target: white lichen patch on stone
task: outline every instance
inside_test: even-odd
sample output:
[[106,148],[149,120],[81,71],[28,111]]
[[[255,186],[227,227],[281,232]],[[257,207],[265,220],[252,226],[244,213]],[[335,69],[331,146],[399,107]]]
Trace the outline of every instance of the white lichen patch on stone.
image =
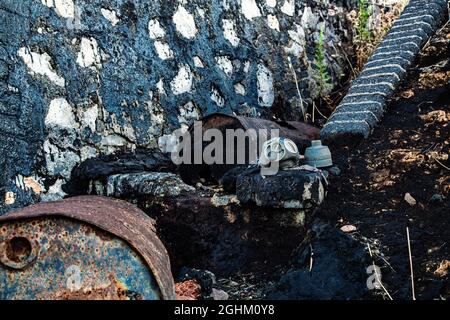
[[198,31],[195,23],[194,16],[187,11],[184,7],[180,5],[175,13],[173,17],[173,21],[177,30],[180,34],[186,38],[191,39],[193,39],[196,35]]
[[222,0],[222,6],[224,10],[229,10],[230,8],[230,6],[229,1],[231,0]]
[[212,88],[211,93],[211,99],[217,106],[222,107],[224,106],[225,102],[225,101],[221,94],[216,88]]
[[43,0],[40,2],[50,8],[52,8],[53,7],[56,13],[60,16],[64,18],[72,18],[72,20],[75,16],[75,6],[73,1],[71,0]]
[[136,136],[134,128],[129,120],[122,126],[121,134],[122,133],[124,137],[125,137],[130,141],[134,143],[136,143]]
[[101,8],[101,13],[105,19],[106,19],[110,22],[112,26],[115,26],[118,22],[119,24],[120,20],[117,16],[117,15],[115,11],[103,8]]
[[235,47],[239,45],[240,41],[239,37],[238,37],[235,29],[234,20],[224,19],[222,21],[224,37]]
[[258,101],[261,106],[268,107],[272,106],[274,100],[274,96],[273,79],[272,72],[268,68],[259,63],[257,71],[257,81],[258,97]]
[[267,6],[272,8],[276,7],[277,3],[277,0],[266,0],[266,4]]
[[101,143],[103,146],[112,147],[119,147],[126,146],[127,144],[127,140],[123,137],[121,135],[115,134],[110,134],[110,135],[102,137],[102,139]]
[[203,19],[205,18],[205,10],[201,9],[203,8],[197,7],[196,10],[199,16]]
[[242,8],[241,7],[242,13],[248,20],[252,20],[254,18],[259,17],[261,16],[261,12],[258,6],[255,1],[256,0],[241,0],[241,4]]
[[82,67],[90,67],[94,66],[97,67],[101,67],[101,58],[99,54],[98,45],[96,40],[92,37],[88,38],[83,37],[81,40],[80,49],[78,53],[77,59],[77,63]]
[[[174,133],[170,134],[165,134],[158,138],[158,146],[161,151],[167,153],[176,152],[177,150],[178,144],[179,146],[178,139],[179,137]],[[181,126],[181,131],[182,133],[187,131],[187,130],[186,126]]]
[[65,183],[65,179],[58,179],[53,185],[49,187],[49,189],[45,194],[41,195],[41,201],[44,202],[54,201],[63,199],[67,195],[62,189],[63,184]]
[[295,12],[295,0],[285,0],[285,1],[282,7],[281,6],[281,11],[285,14],[289,16],[294,16]]
[[248,73],[250,71],[251,63],[250,61],[245,61],[244,63],[244,67],[243,69],[244,73]]
[[96,123],[98,115],[98,110],[99,110],[97,105],[93,105],[87,109],[82,112],[81,123],[83,127],[89,127],[93,133],[96,131]]
[[305,182],[304,184],[304,188],[302,196],[303,201],[310,200],[312,196],[311,192],[312,184],[311,182]]
[[226,206],[232,204],[237,204],[239,205],[240,203],[236,195],[229,195],[219,196],[218,194],[214,194],[210,201],[213,206],[218,207]]
[[161,60],[165,60],[170,59],[174,57],[174,53],[173,52],[168,44],[168,43],[160,41],[155,41],[154,44],[156,51],[158,55]]
[[72,0],[54,0],[55,8],[56,13],[62,17],[67,18],[74,18],[75,16],[75,8],[74,4]]
[[276,16],[277,15],[273,15],[269,14],[267,17],[268,26],[272,29],[279,31],[280,31],[280,27],[279,22]]
[[53,0],[41,0],[41,3],[46,6],[50,8],[54,6]]
[[150,120],[152,125],[148,128],[148,133],[153,137],[160,136],[163,129],[163,127],[165,123],[165,119],[163,109],[159,102],[160,101],[154,100],[150,100],[145,103],[145,105],[147,110],[150,115]]
[[190,101],[184,105],[179,107],[179,112],[178,121],[180,125],[184,125],[188,127],[196,120],[200,120],[199,119],[201,115],[201,112],[195,105],[192,101]]
[[244,96],[246,94],[246,90],[244,85],[242,83],[238,83],[234,85],[234,88],[236,93]]
[[68,179],[70,178],[72,169],[80,162],[80,158],[75,152],[68,150],[60,150],[47,139],[44,143],[43,148],[45,155],[46,164],[47,168],[49,174],[53,176],[62,176]]
[[225,56],[220,56],[215,58],[218,68],[224,72],[227,76],[231,76],[233,74],[234,68],[233,70],[233,65],[229,57]]
[[65,98],[57,98],[50,101],[49,108],[47,114],[45,118],[45,126],[55,125],[63,128],[72,129],[76,128],[77,124],[75,118],[72,108]]
[[171,82],[171,87],[172,91],[175,95],[179,95],[181,94],[190,92],[192,87],[193,80],[193,76],[189,66],[187,65],[181,65],[177,74],[173,80]]
[[193,59],[194,66],[198,68],[204,68],[204,64],[202,60],[197,56],[194,56]]
[[157,89],[159,94],[161,95],[165,95],[166,93],[164,85],[164,79],[162,78],[160,78],[156,86]]
[[84,147],[80,148],[80,158],[82,162],[88,159],[97,157],[98,155],[97,149],[93,147],[89,146],[82,146]]
[[304,9],[301,20],[301,24],[304,29],[308,28],[312,29],[316,29],[317,24],[319,20],[319,17],[313,14],[311,7],[306,6]]
[[51,65],[51,57],[46,53],[41,54],[36,52],[32,52],[27,49],[29,48],[21,47],[17,53],[19,57],[21,57],[24,62],[27,66],[31,72],[31,74],[37,74],[45,76],[51,81],[60,87],[64,87],[65,83],[65,79],[57,74],[53,69]]
[[160,24],[160,22],[156,19],[151,19],[148,24],[148,29],[150,38],[153,39],[160,39],[164,37],[165,37],[166,34],[164,29]]
[[288,30],[288,34],[291,40],[289,46],[285,47],[285,51],[287,54],[291,54],[297,57],[303,52],[306,45],[306,41],[304,29],[299,25],[295,24],[296,28],[295,30]]

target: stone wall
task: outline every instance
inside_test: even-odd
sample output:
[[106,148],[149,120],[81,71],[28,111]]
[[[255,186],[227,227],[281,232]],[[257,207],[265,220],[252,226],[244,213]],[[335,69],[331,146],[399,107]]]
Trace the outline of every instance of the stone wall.
[[0,212],[38,200],[51,200],[65,195],[64,185],[71,177],[72,169],[84,160],[104,154],[143,148],[166,151],[170,148],[172,130],[188,125],[195,119],[213,112],[269,117],[275,108],[291,120],[301,119],[294,69],[302,96],[306,105],[314,93],[314,53],[320,30],[324,27],[326,40],[326,59],[334,86],[349,68],[346,56],[352,35],[345,14],[357,7],[356,0],[191,0],[158,0],[152,1],[128,0],[2,0],[0,4],[0,121],[0,195],[5,197],[0,203]]

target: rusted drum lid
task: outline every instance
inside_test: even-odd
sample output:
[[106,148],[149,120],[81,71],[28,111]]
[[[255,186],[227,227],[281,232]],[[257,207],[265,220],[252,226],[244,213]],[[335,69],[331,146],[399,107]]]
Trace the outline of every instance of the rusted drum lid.
[[104,230],[125,241],[135,250],[141,255],[151,270],[157,282],[161,292],[162,297],[167,300],[175,300],[174,282],[170,267],[170,263],[168,254],[164,246],[158,237],[157,237],[153,219],[147,216],[144,212],[132,205],[124,201],[111,198],[96,196],[79,196],[54,202],[41,203],[34,205],[12,212],[0,217],[0,223],[16,221],[17,220],[56,216],[69,218],[84,222]]

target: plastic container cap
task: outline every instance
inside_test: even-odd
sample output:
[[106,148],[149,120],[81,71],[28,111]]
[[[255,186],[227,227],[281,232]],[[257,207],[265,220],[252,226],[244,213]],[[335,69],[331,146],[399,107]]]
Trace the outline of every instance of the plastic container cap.
[[311,143],[311,147],[306,148],[305,153],[305,164],[319,168],[328,167],[333,165],[330,149],[326,146],[323,146],[321,140],[312,140]]

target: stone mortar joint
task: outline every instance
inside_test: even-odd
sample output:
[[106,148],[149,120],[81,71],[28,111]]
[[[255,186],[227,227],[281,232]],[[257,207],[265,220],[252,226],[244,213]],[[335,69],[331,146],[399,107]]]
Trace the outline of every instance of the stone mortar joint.
[[366,64],[362,72],[353,82],[347,95],[333,113],[321,131],[321,139],[328,141],[337,141],[342,138],[355,138],[355,140],[368,137],[383,115],[389,101],[398,86],[406,75],[408,70],[421,50],[428,40],[448,18],[447,0],[411,0],[410,2]]

